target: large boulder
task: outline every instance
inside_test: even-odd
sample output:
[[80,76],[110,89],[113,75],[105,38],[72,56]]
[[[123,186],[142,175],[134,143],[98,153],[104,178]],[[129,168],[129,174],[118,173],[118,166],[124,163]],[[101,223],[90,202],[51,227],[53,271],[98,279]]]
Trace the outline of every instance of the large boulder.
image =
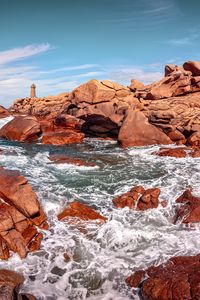
[[24,141],[32,141],[38,139],[38,138],[41,133],[41,128],[40,124],[35,117],[31,116],[18,116],[14,118],[14,119],[10,121],[0,129],[0,137],[10,140],[23,142]]
[[0,259],[8,259],[10,250],[11,251],[18,253],[21,258],[25,257],[29,251],[33,251],[39,248],[42,237],[42,233],[37,232],[37,226],[43,229],[48,229],[48,224],[43,210],[40,205],[36,195],[33,191],[26,178],[21,175],[18,171],[4,169],[3,167],[0,167],[0,243]]
[[192,190],[188,189],[175,201],[180,204],[180,206],[177,210],[175,220],[176,222],[181,221],[181,223],[193,223],[200,222],[200,198],[192,195]]
[[140,289],[140,293],[141,299],[148,300],[192,300],[199,299],[200,291],[200,255],[195,256],[185,256],[175,257],[170,259],[165,263],[156,267],[152,266],[146,270],[137,271],[126,279],[126,283],[131,287]]
[[2,106],[0,104],[0,118],[4,118],[10,116],[10,115],[9,111]]
[[183,68],[187,71],[190,71],[191,72],[193,76],[200,76],[200,62],[194,61],[188,61],[183,64]]
[[120,144],[124,147],[139,146],[143,146],[157,144],[168,144],[172,143],[172,142],[168,136],[161,130],[149,123],[148,120],[142,112],[135,110],[129,110],[127,116],[124,121],[120,129],[118,139]]
[[143,211],[148,209],[157,208],[159,203],[160,188],[153,188],[145,190],[142,186],[137,186],[133,188],[128,192],[113,199],[113,203],[116,208],[121,208],[128,207],[131,209],[137,210],[141,210]]
[[90,207],[84,204],[77,201],[75,201],[71,203],[58,215],[58,219],[61,220],[65,220],[69,218],[77,218],[85,221],[94,220],[92,221],[96,220],[99,221],[104,222],[108,219],[107,218],[101,215],[93,209]]
[[22,275],[10,270],[5,269],[1,269],[0,272],[0,299],[5,300],[36,300],[36,299],[33,295],[20,293],[19,290],[25,279],[24,278]]
[[79,132],[71,130],[62,130],[64,131],[60,131],[48,132],[44,133],[42,137],[42,144],[47,144],[60,146],[58,145],[64,145],[76,143],[81,143],[84,139],[85,136],[84,133]]

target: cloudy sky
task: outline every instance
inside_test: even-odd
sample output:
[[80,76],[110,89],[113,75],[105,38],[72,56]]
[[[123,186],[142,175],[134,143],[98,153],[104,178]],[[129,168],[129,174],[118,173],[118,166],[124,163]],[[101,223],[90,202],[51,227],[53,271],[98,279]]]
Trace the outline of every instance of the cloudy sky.
[[20,97],[25,97],[29,95],[29,87],[34,82],[37,86],[37,95],[41,96],[69,91],[81,83],[93,78],[115,80],[124,84],[128,85],[132,77],[147,83],[157,80],[162,76],[164,65],[168,63],[180,64],[187,60],[200,60],[200,20],[199,16],[200,6],[200,0],[72,0],[0,0],[0,104],[8,107],[13,100]]

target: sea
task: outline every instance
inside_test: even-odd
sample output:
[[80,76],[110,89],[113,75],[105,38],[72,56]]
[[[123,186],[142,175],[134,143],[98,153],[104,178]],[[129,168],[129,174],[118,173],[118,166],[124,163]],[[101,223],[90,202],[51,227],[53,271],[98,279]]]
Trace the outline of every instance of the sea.
[[[25,259],[20,259],[17,254],[12,254],[8,261],[0,261],[0,268],[7,268],[21,273],[25,276],[25,281],[21,291],[33,294],[37,300],[80,300],[84,299],[93,300],[117,300],[132,299],[139,300],[138,289],[132,290],[125,283],[126,277],[138,270],[145,269],[152,265],[158,265],[165,262],[173,256],[186,255],[193,255],[200,252],[200,225],[187,226],[180,223],[174,224],[177,205],[175,201],[188,187],[192,187],[194,195],[200,196],[200,158],[183,158],[159,157],[153,153],[159,149],[159,146],[139,147],[123,149],[114,141],[86,138],[82,144],[59,146],[42,145],[39,140],[37,143],[19,143],[0,139],[0,149],[5,150],[5,154],[0,154],[0,165],[12,170],[19,170],[29,181],[47,215],[50,226],[49,230],[43,232],[44,238],[41,245],[41,249],[28,255]],[[130,210],[129,208],[117,209],[113,206],[112,199],[128,191],[136,185],[141,185],[145,188],[157,187],[161,189],[160,201],[167,201],[167,206],[148,210],[143,212]],[[58,221],[57,216],[68,204],[75,200],[87,204],[109,219],[101,227],[94,222],[85,222],[83,231],[75,223]],[[65,154],[71,157],[80,158],[86,161],[95,163],[94,167],[77,166],[69,164],[53,164],[49,159],[49,154]],[[0,127],[7,123],[11,118],[0,119]]]

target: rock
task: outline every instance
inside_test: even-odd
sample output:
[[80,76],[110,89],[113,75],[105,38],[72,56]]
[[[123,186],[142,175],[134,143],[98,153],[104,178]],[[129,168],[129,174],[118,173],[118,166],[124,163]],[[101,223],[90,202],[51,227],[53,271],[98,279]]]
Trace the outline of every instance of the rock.
[[5,125],[0,129],[0,137],[10,140],[15,141],[30,141],[38,139],[38,138],[41,133],[41,128],[39,123],[36,118],[31,116],[27,116],[23,117],[24,116],[20,116],[16,117]]
[[72,157],[69,157],[65,155],[61,154],[51,154],[50,156],[49,154],[49,159],[52,163],[59,164],[65,163],[69,164],[73,164],[78,166],[82,166],[93,167],[95,166],[95,164],[90,162],[86,162],[81,159]]
[[126,283],[130,286],[134,288],[140,287],[140,291],[141,299],[150,300],[192,300],[199,299],[200,289],[200,254],[195,256],[185,256],[175,257],[170,259],[164,264],[160,265],[156,267],[153,266],[144,271],[137,271],[126,279]]
[[15,300],[13,299],[20,300],[35,300],[37,299],[33,296],[29,294],[23,294],[19,293],[20,286],[22,285],[24,281],[24,277],[16,272],[4,269],[1,269],[0,272],[0,299],[5,300]]
[[9,111],[2,106],[0,104],[0,118],[4,118],[10,116],[10,115]]
[[195,76],[200,76],[200,62],[192,61],[188,61],[183,64],[183,68],[187,71],[193,72],[192,73],[192,75]]
[[136,111],[129,111],[127,116],[123,123],[123,124],[120,129],[118,138],[119,142],[122,146],[122,147],[141,146],[151,145],[158,144],[168,144],[172,143],[172,142],[169,137],[156,127],[152,125],[148,122],[148,120],[142,112],[138,111],[134,110]]
[[88,82],[87,83],[80,86],[78,88],[73,91],[73,97],[75,101],[79,103],[84,102],[92,104],[104,102],[107,102],[111,100],[115,97],[115,93],[114,89],[109,87],[104,84],[103,84],[96,80],[92,80]]
[[84,133],[78,132],[71,130],[62,130],[64,131],[49,132],[43,134],[42,139],[42,144],[45,144],[58,145],[56,146],[63,145],[77,143],[81,143],[84,139],[85,136]]
[[73,116],[65,114],[62,114],[55,118],[54,123],[57,127],[62,127],[73,130],[77,130],[81,131],[82,127],[84,123],[84,121]]
[[186,147],[183,147],[179,148],[160,148],[159,151],[152,153],[159,156],[167,156],[179,158],[183,158],[187,156],[187,149]]
[[175,142],[184,141],[185,143],[185,136],[178,130],[174,130],[172,131],[171,131],[167,133],[166,133],[169,138],[173,141]]
[[176,67],[174,64],[167,64],[165,67],[165,77],[169,76],[169,74],[170,76],[172,72],[173,73],[175,71]]
[[143,83],[138,81],[134,79],[132,81],[131,79],[131,84],[129,88],[133,91],[135,92],[136,90],[143,89],[144,88],[144,84]]
[[175,217],[176,221],[181,221],[181,223],[193,223],[200,222],[200,198],[192,195],[192,191],[188,189],[176,200],[177,203],[181,203],[182,204],[178,210],[177,209],[176,218]]
[[67,218],[78,218],[85,221],[94,220],[104,222],[108,219],[97,212],[88,206],[79,202],[76,201],[71,203],[64,209],[64,211],[58,215],[58,220],[64,220]]
[[0,167],[0,183],[1,181],[0,190],[0,259],[8,259],[10,250],[11,251],[18,253],[20,257],[24,258],[29,251],[33,251],[33,242],[35,246],[34,250],[38,250],[42,238],[42,234],[38,233],[36,226],[45,229],[49,228],[46,217],[39,203],[36,195],[33,191],[26,178],[21,175],[18,171],[12,171]]
[[187,140],[186,144],[190,146],[200,146],[200,130],[199,132],[195,132],[191,135],[190,136]]
[[160,189],[156,188],[155,188],[144,190],[144,188],[140,186],[136,186],[126,193],[113,199],[113,203],[116,208],[121,208],[128,207],[131,209],[138,210],[142,210],[142,211],[153,208],[157,208],[159,203],[159,201]]

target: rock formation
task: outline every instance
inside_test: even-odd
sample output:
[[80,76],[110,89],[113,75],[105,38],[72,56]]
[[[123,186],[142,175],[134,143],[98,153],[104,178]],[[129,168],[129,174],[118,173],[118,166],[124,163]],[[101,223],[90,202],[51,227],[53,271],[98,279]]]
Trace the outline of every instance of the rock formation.
[[[78,87],[71,92],[43,98],[28,98],[15,100],[9,111],[15,114],[24,114],[36,116],[40,123],[42,130],[45,134],[49,132],[50,137],[44,138],[50,142],[51,137],[50,132],[70,130],[85,134],[88,136],[96,136],[105,138],[109,137],[118,139],[122,146],[140,146],[154,144],[167,144],[172,143],[194,145],[200,144],[200,89],[199,62],[186,62],[183,66],[167,65],[165,68],[165,77],[159,81],[146,86],[136,80],[132,80],[130,87],[126,87],[114,82],[106,80],[102,81],[92,80]],[[61,137],[60,139],[65,144],[65,138]],[[82,140],[77,138],[78,143]]]
[[8,259],[11,251],[18,253],[21,258],[24,258],[28,252],[39,249],[42,238],[42,233],[38,233],[37,228],[48,229],[48,224],[42,208],[39,203],[36,195],[33,191],[26,178],[21,175],[18,171],[12,171],[0,167],[0,243],[0,259]]
[[10,115],[9,111],[2,106],[0,104],[0,118],[4,118],[10,116]]
[[113,199],[113,203],[116,208],[121,208],[128,207],[131,209],[137,210],[141,210],[143,211],[148,209],[157,208],[159,203],[160,188],[154,188],[145,190],[142,186],[137,186],[133,188],[128,192]]
[[25,280],[23,276],[13,271],[8,270],[4,269],[1,269],[0,272],[0,299],[5,300],[35,300],[37,299],[33,296],[29,294],[24,294],[19,292],[19,290],[24,281]]
[[146,270],[137,271],[126,279],[126,282],[130,287],[135,288],[139,287],[141,299],[146,300],[192,300],[199,299],[200,291],[200,255],[195,256],[185,256],[175,257],[170,259],[164,264],[160,265],[156,267],[152,266]]

